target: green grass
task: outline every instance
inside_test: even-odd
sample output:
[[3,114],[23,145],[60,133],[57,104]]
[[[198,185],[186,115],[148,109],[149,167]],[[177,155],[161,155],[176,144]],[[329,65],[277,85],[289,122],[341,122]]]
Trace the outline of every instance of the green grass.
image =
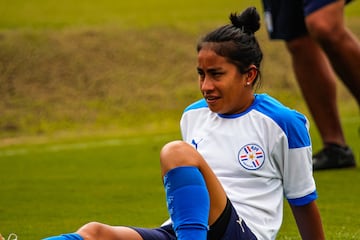
[[[131,225],[149,227],[158,226],[167,216],[164,193],[161,183],[158,156],[161,146],[166,142],[179,137],[178,133],[170,133],[159,135],[142,135],[130,137],[83,139],[82,141],[47,144],[33,144],[0,149],[1,168],[0,185],[0,232],[4,235],[14,232],[18,234],[19,239],[39,239],[46,236],[61,233],[74,231],[83,224],[90,221],[99,221],[115,225]],[[326,232],[327,239],[359,239],[360,235],[359,227],[360,223],[358,202],[360,201],[360,170],[358,169],[315,172],[315,177],[320,198],[318,202]],[[299,239],[297,227],[286,204],[284,222],[278,239]]]
[[[10,4],[0,0],[0,102],[0,233],[6,236],[11,232],[17,233],[20,239],[35,239],[54,234],[73,231],[88,221],[99,221],[117,225],[158,226],[167,216],[159,171],[158,154],[161,147],[165,142],[178,137],[178,121],[184,107],[199,97],[196,80],[195,59],[195,44],[200,35],[217,26],[226,23],[228,14],[234,11],[241,11],[245,6],[256,5],[261,10],[260,1],[188,1],[172,2],[159,0],[153,1],[56,1],[27,1],[13,0]],[[315,176],[320,197],[318,201],[328,239],[360,239],[359,221],[360,174],[358,169],[316,172]],[[308,112],[294,78],[288,55],[282,42],[270,42],[264,28],[257,34],[265,55],[262,72],[263,87],[259,91],[269,93],[288,105],[306,114],[310,119],[314,151],[320,149],[321,143],[317,130]],[[359,164],[360,155],[359,118],[358,106],[345,88],[339,83],[339,104],[344,131],[348,142],[355,152]],[[354,1],[346,11],[347,23],[356,35],[360,37],[360,1]],[[286,205],[284,223],[278,239],[299,239],[296,227],[288,207]]]
[[167,216],[159,171],[158,154],[160,147],[170,136],[141,136],[140,138],[122,139],[99,139],[95,141],[33,146],[4,150],[0,152],[2,171],[1,177],[0,220],[0,232],[7,235],[11,230],[19,235],[19,239],[39,239],[47,235],[67,231],[72,231],[87,221],[101,221],[116,224],[121,222],[125,224],[155,226]]
[[[147,28],[150,26],[170,26],[180,28],[187,31],[198,31],[203,25],[208,26],[209,23],[224,23],[224,18],[229,12],[240,11],[248,6],[256,6],[261,10],[262,6],[260,1],[249,0],[239,1],[232,0],[214,1],[207,1],[203,0],[193,1],[188,0],[176,2],[170,2],[165,0],[143,1],[124,1],[104,0],[100,2],[89,0],[80,0],[76,1],[64,0],[60,2],[52,0],[36,0],[30,1],[18,0],[14,0],[9,3],[4,0],[0,0],[0,29],[22,29],[26,28],[35,29],[51,29],[76,28],[81,27],[114,25],[123,28]],[[360,4],[355,0],[346,10],[347,16],[359,16]]]
[[232,11],[238,11],[249,4],[253,5],[260,6],[260,2],[250,1],[236,1],[232,0],[214,1],[207,1],[203,0],[195,1],[190,1],[170,2],[165,0],[147,1],[123,1],[105,0],[100,3],[96,1],[88,1],[82,0],[74,2],[69,0],[65,0],[60,3],[53,0],[48,1],[42,0],[37,0],[29,2],[20,0],[14,0],[9,4],[3,3],[0,12],[0,29],[15,29],[30,28],[34,29],[53,28],[57,29],[71,27],[115,25],[124,28],[135,27],[146,28],[153,25],[180,27],[184,29],[191,30],[197,29],[202,24],[208,24],[208,22],[223,22],[225,16]]

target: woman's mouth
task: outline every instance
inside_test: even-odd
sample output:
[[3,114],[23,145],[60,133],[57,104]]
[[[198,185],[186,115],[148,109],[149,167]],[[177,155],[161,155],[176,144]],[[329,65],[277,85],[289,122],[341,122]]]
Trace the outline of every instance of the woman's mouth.
[[207,102],[207,103],[212,104],[210,103],[214,103],[220,98],[216,96],[205,96],[205,98]]

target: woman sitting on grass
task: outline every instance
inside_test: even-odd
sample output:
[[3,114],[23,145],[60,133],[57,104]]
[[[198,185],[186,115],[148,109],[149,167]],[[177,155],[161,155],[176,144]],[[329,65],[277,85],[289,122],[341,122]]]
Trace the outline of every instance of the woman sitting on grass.
[[186,108],[182,116],[181,125],[183,141],[173,141],[163,147],[160,154],[161,171],[164,183],[170,220],[158,228],[152,229],[134,227],[112,226],[95,222],[89,223],[80,228],[77,232],[49,238],[45,240],[79,239],[79,240],[206,240],[275,239],[282,222],[283,198],[285,196],[290,205],[301,235],[303,239],[325,239],[319,212],[315,201],[317,194],[312,172],[311,143],[308,130],[308,121],[303,115],[286,107],[267,94],[254,94],[254,88],[258,83],[262,53],[254,34],[260,27],[260,18],[255,8],[251,7],[240,14],[230,14],[231,24],[225,25],[207,34],[198,44],[198,70],[199,85],[203,98]]

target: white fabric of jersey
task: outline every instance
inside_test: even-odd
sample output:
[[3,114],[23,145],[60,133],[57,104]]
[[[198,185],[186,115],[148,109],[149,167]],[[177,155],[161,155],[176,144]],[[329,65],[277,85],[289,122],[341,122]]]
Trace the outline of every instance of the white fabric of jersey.
[[180,122],[183,140],[193,145],[211,167],[222,184],[228,197],[234,206],[240,218],[244,219],[258,239],[275,239],[281,225],[283,216],[283,202],[284,196],[292,205],[303,205],[309,203],[317,198],[316,189],[312,173],[312,153],[308,122],[305,116],[294,110],[289,109],[273,98],[266,94],[255,94],[255,99],[252,105],[243,113],[231,115],[223,115],[212,112],[204,99],[197,101],[185,109]]

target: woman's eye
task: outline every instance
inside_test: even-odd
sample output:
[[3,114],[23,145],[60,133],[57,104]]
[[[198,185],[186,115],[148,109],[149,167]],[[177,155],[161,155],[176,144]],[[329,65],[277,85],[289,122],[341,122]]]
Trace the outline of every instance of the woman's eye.
[[224,73],[220,72],[215,72],[211,74],[215,77],[219,77]]

